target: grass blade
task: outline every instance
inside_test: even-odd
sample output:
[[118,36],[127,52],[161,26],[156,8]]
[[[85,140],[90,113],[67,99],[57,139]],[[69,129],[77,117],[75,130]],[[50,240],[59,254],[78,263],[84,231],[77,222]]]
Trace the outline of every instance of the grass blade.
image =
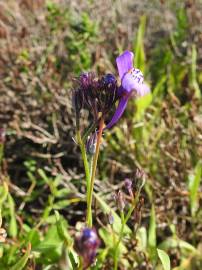
[[200,161],[196,166],[195,169],[195,174],[189,176],[189,186],[190,198],[190,202],[191,212],[192,216],[195,216],[197,209],[198,211],[199,201],[199,196],[198,192],[201,179],[202,175],[202,165]]

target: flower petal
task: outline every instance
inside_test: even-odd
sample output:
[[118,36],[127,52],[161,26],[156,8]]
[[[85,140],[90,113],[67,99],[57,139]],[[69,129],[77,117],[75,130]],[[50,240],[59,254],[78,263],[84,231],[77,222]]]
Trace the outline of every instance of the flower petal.
[[140,87],[139,90],[138,94],[139,96],[143,96],[149,93],[150,91],[150,89],[148,85],[144,83],[141,85],[141,89]]
[[134,89],[138,96],[143,96],[149,92],[150,90],[148,86],[144,83],[140,81],[139,83],[138,79],[133,77],[132,74],[128,73],[126,73],[122,81],[122,86],[126,92],[130,93]]
[[105,129],[110,128],[119,120],[123,113],[127,105],[128,100],[130,96],[131,95],[125,95],[121,97],[119,101],[119,103],[115,112],[111,120],[107,125],[105,128]]
[[125,74],[126,73],[131,69],[133,68],[133,59],[134,55],[133,53],[129,51],[126,51],[118,57],[117,56],[116,61],[117,65],[120,78],[121,80]]

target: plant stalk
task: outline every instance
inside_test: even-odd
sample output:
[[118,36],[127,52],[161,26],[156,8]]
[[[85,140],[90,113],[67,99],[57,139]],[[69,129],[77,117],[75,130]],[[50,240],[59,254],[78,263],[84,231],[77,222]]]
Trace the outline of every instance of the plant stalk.
[[132,202],[132,204],[127,213],[125,217],[123,211],[121,213],[121,222],[122,224],[121,229],[119,235],[119,237],[114,249],[114,270],[117,270],[118,268],[118,251],[119,245],[123,237],[124,229],[125,226],[127,222],[131,216],[137,204],[139,198],[140,192],[141,191],[138,191],[135,197]]
[[95,178],[96,172],[97,164],[99,153],[102,136],[102,134],[104,126],[104,120],[105,119],[101,118],[99,126],[98,134],[97,139],[96,149],[95,154],[93,159],[92,170],[90,184],[89,192],[87,202],[87,223],[88,227],[92,227],[92,204],[93,190]]
[[87,188],[86,199],[88,205],[88,195],[90,187],[90,170],[88,161],[86,151],[85,144],[84,144],[79,130],[76,131],[76,132],[78,144],[79,144],[82,156],[84,167],[86,179],[86,190]]

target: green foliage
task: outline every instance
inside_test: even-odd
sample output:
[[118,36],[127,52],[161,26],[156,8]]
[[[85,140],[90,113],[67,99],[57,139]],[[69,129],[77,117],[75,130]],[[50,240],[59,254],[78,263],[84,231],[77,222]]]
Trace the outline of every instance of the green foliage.
[[77,18],[78,19],[74,18],[70,21],[70,26],[72,29],[72,31],[68,33],[64,41],[64,44],[67,52],[67,56],[69,61],[69,63],[73,69],[76,73],[76,74],[84,70],[88,70],[91,68],[92,62],[92,51],[90,51],[90,46],[94,44],[97,36],[97,24],[92,21],[87,13],[83,13],[81,17]]

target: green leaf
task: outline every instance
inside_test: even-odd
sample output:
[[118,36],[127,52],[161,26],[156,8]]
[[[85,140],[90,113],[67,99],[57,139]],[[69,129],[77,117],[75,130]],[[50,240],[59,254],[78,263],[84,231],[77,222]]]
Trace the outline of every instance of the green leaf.
[[4,183],[0,186],[0,209],[3,203],[6,199],[8,194],[8,186],[6,182],[2,182]]
[[53,208],[56,210],[57,209],[58,210],[66,208],[67,206],[71,204],[71,201],[66,199],[58,201],[57,202],[53,204]]
[[151,209],[150,216],[150,220],[148,236],[148,246],[150,257],[151,257],[153,261],[154,260],[156,259],[156,226],[155,209],[153,204]]
[[15,237],[17,236],[18,229],[17,228],[17,223],[15,215],[15,206],[14,201],[11,195],[9,193],[8,196],[8,203],[10,215],[9,231],[10,236]]
[[[59,253],[61,252],[61,248],[63,243],[58,233],[58,230],[56,225],[55,224],[50,227],[49,228],[46,234],[44,239],[41,242],[35,249],[37,251],[42,251],[40,252],[52,250],[53,252],[53,249],[56,249],[56,253],[60,254]],[[49,255],[51,255],[50,253]]]
[[[27,233],[25,238],[25,242],[26,244],[31,243],[32,249],[40,243],[40,235],[38,230],[34,228],[32,229],[28,232]],[[23,227],[24,230],[25,226],[25,224]]]
[[192,54],[191,61],[192,59],[191,70],[191,86],[194,88],[196,97],[199,98],[201,97],[201,93],[199,85],[197,81],[197,76],[196,78],[197,70],[197,52],[195,44],[192,47]]
[[147,246],[147,232],[145,227],[141,227],[139,228],[138,229],[136,235],[136,237],[138,241],[138,246],[141,250],[145,251]]
[[154,205],[152,205],[150,216],[149,232],[148,233],[148,245],[151,247],[156,247],[156,226],[155,211]]
[[66,221],[60,216],[58,211],[55,211],[56,222],[57,230],[58,234],[61,239],[61,240],[65,241],[67,245],[71,245],[73,241],[70,236],[67,229],[68,225]]
[[135,54],[135,67],[139,68],[144,74],[145,65],[145,61],[144,44],[144,37],[146,21],[146,16],[143,15],[140,19],[140,23],[136,37],[134,48]]
[[159,80],[155,86],[152,90],[153,90],[152,93],[153,99],[159,96],[162,92],[164,88],[165,82],[166,84],[167,77],[166,75],[162,75],[162,76]]
[[196,166],[195,169],[195,173],[194,175],[190,175],[188,179],[189,181],[189,185],[190,199],[190,203],[192,217],[193,215],[194,217],[198,209],[199,205],[199,196],[198,192],[201,179],[202,175],[202,165],[200,161]]
[[78,265],[77,267],[77,261],[75,259],[75,254],[74,254],[71,252],[69,252],[68,255],[70,261],[73,268],[73,270],[77,269]]
[[27,249],[26,252],[21,259],[19,259],[17,263],[10,268],[10,270],[20,270],[24,269],[25,266],[28,260],[31,250],[31,244],[29,244]]
[[182,250],[186,251],[187,253],[194,252],[196,251],[195,247],[190,244],[187,242],[177,238],[168,237],[170,238],[168,238],[160,244],[159,243],[158,248],[162,249],[167,250],[175,248],[180,248]]
[[158,256],[160,259],[163,266],[164,270],[170,270],[171,268],[170,263],[170,259],[167,253],[164,251],[160,249],[157,249]]

